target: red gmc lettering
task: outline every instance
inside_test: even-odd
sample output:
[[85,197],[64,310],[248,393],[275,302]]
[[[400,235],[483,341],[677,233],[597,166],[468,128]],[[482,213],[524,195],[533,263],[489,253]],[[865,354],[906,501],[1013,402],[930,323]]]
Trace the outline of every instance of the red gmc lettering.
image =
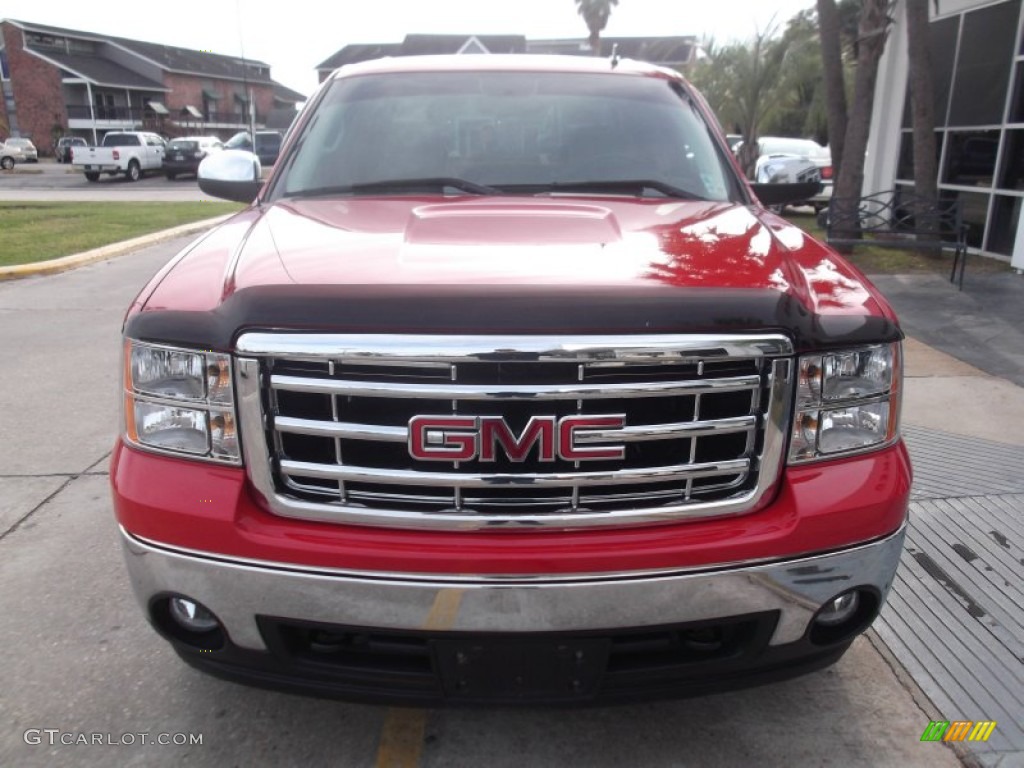
[[495,443],[499,442],[508,458],[515,462],[523,462],[535,444],[539,443],[539,461],[554,461],[556,456],[555,445],[555,421],[553,417],[543,417],[533,416],[518,439],[501,417],[481,417],[479,457],[481,461],[495,461]]
[[422,460],[464,461],[474,459],[477,453],[477,417],[457,417],[417,416],[409,421],[409,453],[415,458]]
[[559,454],[564,459],[574,461],[599,460],[606,459],[621,460],[625,455],[625,445],[598,445],[591,447],[582,447],[577,445],[578,431],[601,429],[621,429],[625,423],[624,416],[591,417],[587,416],[568,416],[561,420],[559,426]]
[[409,453],[415,459],[429,461],[466,461],[478,458],[486,463],[498,460],[497,445],[512,462],[524,462],[537,445],[537,461],[552,462],[558,457],[572,461],[623,459],[626,446],[600,444],[586,447],[577,445],[577,438],[588,430],[621,429],[625,424],[625,416],[594,416],[574,415],[559,419],[553,416],[533,416],[518,436],[502,417],[417,416],[409,421]]

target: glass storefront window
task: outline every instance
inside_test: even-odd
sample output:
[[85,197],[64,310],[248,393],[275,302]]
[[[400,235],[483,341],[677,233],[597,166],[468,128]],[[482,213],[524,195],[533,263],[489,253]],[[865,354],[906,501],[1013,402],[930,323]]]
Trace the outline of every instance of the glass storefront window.
[[1014,90],[1011,105],[1009,119],[1009,123],[1024,123],[1024,62],[1018,62],[1015,66]]
[[998,124],[1003,123],[1005,102],[1020,11],[1020,0],[1000,3],[965,14],[949,118],[949,126],[964,126]]
[[1004,195],[995,195],[993,203],[993,211],[986,250],[1007,256],[1011,256],[1015,242],[1022,200],[1020,197]]
[[1000,131],[996,130],[986,131],[950,131],[947,135],[947,148],[944,168],[941,179],[942,183],[963,186],[991,187],[995,173],[995,168],[999,144]]
[[968,246],[979,249],[982,247],[987,219],[990,194],[948,190],[943,190],[940,195],[944,199],[961,199],[963,207],[963,219],[967,227],[967,238]]
[[997,186],[1003,189],[1024,190],[1024,129],[1006,130],[1003,155],[1001,163],[1001,168]]

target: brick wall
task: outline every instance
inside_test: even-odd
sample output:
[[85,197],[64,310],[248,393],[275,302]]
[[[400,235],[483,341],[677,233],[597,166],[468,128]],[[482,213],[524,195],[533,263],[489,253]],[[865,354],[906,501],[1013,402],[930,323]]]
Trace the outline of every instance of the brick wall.
[[[167,106],[173,116],[177,116],[185,106],[190,105],[202,110],[203,106],[203,90],[210,90],[222,97],[215,104],[211,104],[211,109],[220,112],[237,113],[237,107],[234,97],[235,92],[241,94],[245,88],[243,82],[208,78],[195,75],[172,73],[166,73],[164,77],[164,85],[172,90],[167,95]],[[255,93],[257,115],[262,123],[273,107],[273,88],[268,84],[251,84],[250,87]]]
[[67,116],[65,111],[59,69],[23,50],[22,31],[8,22],[0,23],[0,29],[6,49],[14,96],[17,120],[21,135],[30,138],[42,155],[52,156],[53,130],[54,124],[59,125],[60,136],[67,132]]

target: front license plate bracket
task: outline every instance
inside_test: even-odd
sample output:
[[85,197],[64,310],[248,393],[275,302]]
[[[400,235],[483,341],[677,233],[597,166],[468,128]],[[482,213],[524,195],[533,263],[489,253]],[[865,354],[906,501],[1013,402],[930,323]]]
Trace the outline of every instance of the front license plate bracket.
[[467,638],[461,639],[436,639],[431,641],[432,651],[446,697],[453,699],[524,700],[536,698],[572,700],[590,698],[596,695],[607,664],[610,643],[607,639],[596,638],[554,639],[532,638]]

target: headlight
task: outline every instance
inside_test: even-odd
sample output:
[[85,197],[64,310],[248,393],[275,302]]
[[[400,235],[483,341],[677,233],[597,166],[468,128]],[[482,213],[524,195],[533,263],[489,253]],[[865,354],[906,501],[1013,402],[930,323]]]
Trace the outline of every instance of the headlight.
[[806,355],[800,358],[796,409],[788,459],[791,464],[824,459],[876,449],[892,443],[898,436],[898,430],[902,377],[901,345],[894,343],[826,354]]
[[241,464],[235,416],[230,355],[190,350],[126,340],[124,351],[124,396],[125,438],[132,444],[153,450],[231,464]]

